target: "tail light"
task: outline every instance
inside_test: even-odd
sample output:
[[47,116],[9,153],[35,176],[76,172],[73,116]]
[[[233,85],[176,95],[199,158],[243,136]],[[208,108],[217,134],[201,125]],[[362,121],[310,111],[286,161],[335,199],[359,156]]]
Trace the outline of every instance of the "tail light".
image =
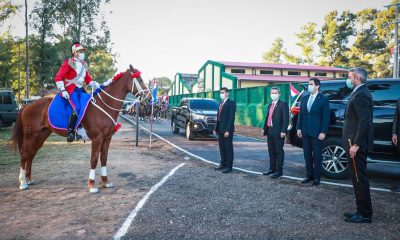
[[291,113],[295,115],[297,115],[300,111],[300,107],[299,106],[295,106],[291,108]]

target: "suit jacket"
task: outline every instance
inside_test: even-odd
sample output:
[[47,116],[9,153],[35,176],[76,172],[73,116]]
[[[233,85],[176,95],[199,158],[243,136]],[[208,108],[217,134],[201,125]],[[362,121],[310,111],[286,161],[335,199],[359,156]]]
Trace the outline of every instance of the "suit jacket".
[[[398,137],[400,137],[400,99],[398,99],[396,105],[395,115],[394,118],[393,123],[392,134],[397,134]],[[400,144],[399,145],[400,147]]]
[[[225,102],[220,113],[217,114],[217,119],[216,132],[219,133],[223,133],[227,132],[232,133],[235,131],[234,125],[236,108],[236,103],[232,100],[228,98]],[[222,104],[223,102],[219,103]]]
[[324,95],[322,93],[318,93],[315,98],[310,110],[308,112],[307,105],[308,101],[311,95],[309,94],[303,97],[301,101],[300,107],[300,111],[298,116],[297,125],[297,129],[301,131],[303,136],[317,137],[321,132],[326,134],[328,130],[328,126],[330,118],[329,99]]
[[349,148],[348,139],[351,139],[352,144],[357,144],[362,151],[372,150],[373,146],[373,101],[372,96],[369,90],[365,85],[361,85],[356,91],[350,98],[347,105],[345,114],[343,130],[343,140],[346,148]]
[[[75,58],[70,58],[65,60],[54,78],[55,82],[63,81],[64,83],[65,88],[68,92],[69,94],[73,94],[72,93],[76,87],[77,86],[73,83],[67,86],[65,86],[66,84],[66,80],[71,80],[75,78],[80,73],[77,73],[76,66],[76,61],[80,61]],[[89,84],[92,80],[92,78],[89,72],[86,67],[86,62],[82,61],[82,63],[85,73],[84,71],[83,77],[86,84]]]
[[[289,120],[289,108],[287,103],[280,100],[278,100],[275,106],[272,116],[272,136],[275,137],[280,137],[280,133],[286,133],[287,131]],[[267,125],[268,118],[270,113],[270,109],[272,104],[273,103],[269,104],[267,108],[267,112],[263,129],[264,129],[264,135],[268,135],[267,134],[270,129]]]

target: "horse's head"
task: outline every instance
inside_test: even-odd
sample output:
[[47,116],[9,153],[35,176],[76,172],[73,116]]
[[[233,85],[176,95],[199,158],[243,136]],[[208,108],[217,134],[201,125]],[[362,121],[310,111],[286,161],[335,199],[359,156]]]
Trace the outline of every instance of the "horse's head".
[[131,74],[132,81],[130,91],[132,94],[140,100],[148,98],[151,98],[151,95],[149,90],[148,89],[141,76],[141,73],[131,65],[130,64],[130,69],[128,70]]

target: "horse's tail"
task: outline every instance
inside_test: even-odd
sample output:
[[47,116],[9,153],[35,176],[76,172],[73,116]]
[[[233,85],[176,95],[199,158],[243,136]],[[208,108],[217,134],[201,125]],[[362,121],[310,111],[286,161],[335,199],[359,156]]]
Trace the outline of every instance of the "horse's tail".
[[23,128],[22,119],[21,115],[24,108],[22,108],[19,112],[17,116],[16,122],[13,129],[13,133],[11,138],[12,144],[14,151],[17,151],[17,146],[19,150],[20,149],[21,149],[23,142],[23,133],[24,135]]

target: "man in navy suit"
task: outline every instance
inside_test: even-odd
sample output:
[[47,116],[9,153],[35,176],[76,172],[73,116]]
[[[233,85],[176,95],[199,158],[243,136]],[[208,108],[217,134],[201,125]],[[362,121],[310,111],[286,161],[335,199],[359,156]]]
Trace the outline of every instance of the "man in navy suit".
[[265,175],[274,174],[270,177],[274,179],[283,176],[284,152],[284,142],[287,131],[289,118],[289,108],[287,103],[280,100],[280,89],[277,87],[272,87],[270,91],[270,96],[273,102],[267,106],[267,113],[263,129],[261,133],[263,136],[267,135],[269,158],[270,156],[270,166],[268,171],[262,174]]
[[218,134],[220,154],[221,160],[220,164],[215,170],[219,170],[223,173],[228,173],[232,172],[232,168],[234,155],[233,148],[233,139],[235,116],[236,108],[236,104],[233,100],[229,99],[229,91],[226,87],[222,87],[220,91],[220,97],[222,101],[219,106],[217,117],[217,123],[215,133]]
[[301,101],[300,110],[297,123],[297,135],[303,139],[303,149],[307,174],[306,178],[301,183],[306,183],[313,182],[313,186],[317,186],[320,184],[320,180],[322,165],[322,142],[325,138],[327,131],[330,117],[329,102],[328,98],[319,92],[320,88],[320,80],[316,78],[312,78],[309,80],[308,91],[310,93],[303,97]]

